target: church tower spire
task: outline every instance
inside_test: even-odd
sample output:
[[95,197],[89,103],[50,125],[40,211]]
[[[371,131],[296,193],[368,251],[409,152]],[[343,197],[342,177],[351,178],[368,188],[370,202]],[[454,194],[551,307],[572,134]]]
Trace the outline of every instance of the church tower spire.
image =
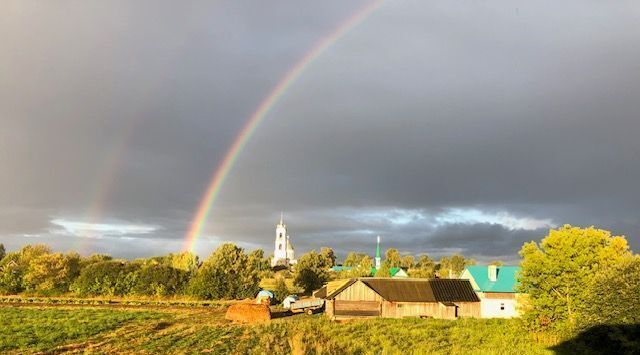
[[283,214],[281,211],[281,217],[279,222],[276,226],[276,235],[274,249],[274,255],[272,259],[272,266],[275,266],[279,264],[284,265],[291,265],[296,263],[295,257],[295,253],[288,234],[286,225],[284,222]]

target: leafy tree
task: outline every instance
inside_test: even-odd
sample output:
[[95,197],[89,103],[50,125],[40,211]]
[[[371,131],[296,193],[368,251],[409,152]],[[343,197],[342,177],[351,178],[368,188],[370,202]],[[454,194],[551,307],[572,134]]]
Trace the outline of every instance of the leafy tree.
[[31,262],[42,255],[51,253],[51,250],[48,246],[41,244],[35,245],[27,245],[17,252],[7,254],[0,263],[0,293],[7,294],[16,294],[25,291],[24,276],[28,269]]
[[400,266],[403,268],[408,269],[413,268],[415,264],[415,258],[411,255],[406,255],[402,257]]
[[112,257],[108,255],[104,254],[93,254],[88,257],[85,257],[81,258],[80,263],[80,269],[82,269],[92,264],[100,262],[112,260]]
[[294,284],[304,289],[305,293],[308,293],[323,286],[324,283],[328,281],[329,277],[328,271],[329,267],[329,260],[314,250],[299,258],[298,262],[295,267],[294,276]]
[[498,260],[494,260],[490,262],[489,265],[499,266],[503,266],[505,264],[502,261]]
[[4,246],[1,242],[0,245],[0,262],[3,259],[6,254],[6,251]]
[[0,294],[4,294],[6,295],[19,293],[23,291],[23,287],[22,278],[25,268],[20,265],[20,256],[19,252],[14,252],[6,255],[0,262]]
[[450,257],[442,257],[439,263],[436,267],[439,277],[444,278],[456,278],[460,276],[466,266],[475,264],[475,260],[471,259],[465,259],[463,255],[456,254]]
[[601,324],[640,324],[640,256],[625,260],[611,267],[600,270],[594,277],[585,291],[585,301],[577,307],[578,328],[586,328]]
[[425,268],[434,270],[435,268],[435,263],[432,258],[430,258],[427,254],[424,254],[420,255],[417,263],[416,264],[416,268],[420,269],[424,269]]
[[239,299],[253,297],[259,291],[260,271],[257,267],[255,259],[257,255],[254,254],[251,260],[242,248],[230,243],[226,243],[216,249],[204,263],[189,283],[188,292],[193,296],[204,299]]
[[264,257],[264,251],[261,249],[257,249],[250,252],[248,256],[250,264],[259,271],[267,271],[271,269],[270,263],[270,259]]
[[335,254],[333,250],[333,249],[326,247],[322,247],[320,251],[320,253],[323,257],[327,259],[327,264],[328,262],[329,267],[331,267],[335,266],[336,258]]
[[166,265],[157,264],[143,266],[137,273],[132,291],[132,293],[139,295],[162,296],[169,296],[182,293],[189,281],[190,272],[185,270]]
[[123,296],[131,294],[137,282],[138,272],[143,266],[139,263],[133,263],[120,260],[111,260],[91,264],[82,270],[79,277],[73,283],[70,288],[73,292],[80,296],[96,296],[100,295],[109,296]]
[[343,265],[349,267],[354,267],[358,265],[361,261],[363,258],[367,256],[366,254],[362,253],[349,252],[346,257],[344,261]]
[[351,271],[354,271],[354,275],[351,277],[366,277],[371,276],[371,269],[373,268],[374,264],[374,263],[373,259],[368,256],[363,257],[360,262],[357,267],[356,267]]
[[538,244],[534,242],[525,243],[519,253],[523,258],[521,265],[522,269],[519,278],[520,283],[519,290],[529,295],[529,306],[523,318],[533,327],[544,327],[551,326],[554,330],[573,331],[576,325],[576,309],[585,305],[588,293],[584,290],[595,273],[629,259],[631,255],[625,238],[621,236],[612,236],[610,232],[592,227],[582,228],[566,225],[556,230],[550,230],[549,234]]
[[26,291],[34,291],[41,294],[57,294],[67,292],[72,281],[77,277],[80,272],[80,256],[76,253],[65,255],[58,253],[53,254],[43,254],[31,260],[24,275],[23,280]]
[[275,290],[274,291],[274,295],[276,302],[280,303],[281,302],[289,295],[290,295],[290,291],[287,286],[284,278],[279,276],[276,280]]
[[402,266],[401,265],[401,256],[397,249],[393,248],[391,248],[386,251],[385,255],[385,259],[388,264],[389,268],[398,267]]
[[391,277],[390,271],[391,267],[390,268],[389,263],[385,260],[386,261],[382,262],[380,268],[378,268],[375,274],[375,277]]
[[458,277],[464,270],[467,264],[468,266],[468,262],[464,257],[464,256],[458,254],[454,254],[450,259],[451,267],[454,277]]
[[449,257],[445,257],[443,256],[436,267],[438,275],[441,278],[452,278],[453,276],[453,270],[451,260]]
[[409,276],[415,278],[433,278],[435,275],[435,263],[428,255],[424,254],[419,256],[418,262],[414,266],[414,267],[409,269],[408,272]]
[[194,273],[197,269],[199,265],[199,261],[198,256],[191,252],[185,250],[185,252],[174,254],[169,254],[171,259],[170,265],[172,268],[184,271],[188,273]]
[[373,260],[369,256],[365,256],[365,257],[361,259],[359,264],[353,267],[349,270],[342,271],[337,278],[350,278],[367,277],[371,276],[373,265]]

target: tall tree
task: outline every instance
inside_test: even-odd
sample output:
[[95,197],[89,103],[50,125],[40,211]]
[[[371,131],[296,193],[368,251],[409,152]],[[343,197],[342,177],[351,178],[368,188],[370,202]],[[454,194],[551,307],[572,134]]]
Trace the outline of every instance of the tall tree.
[[42,255],[51,253],[51,249],[47,246],[42,244],[37,244],[35,245],[28,245],[22,248],[20,251],[7,254],[0,262],[0,293],[7,294],[14,294],[19,293],[25,290],[24,276],[28,269],[31,262]]
[[461,274],[468,263],[468,262],[465,258],[465,257],[459,254],[455,254],[450,258],[451,268],[453,273],[453,277],[457,277]]
[[335,266],[336,258],[335,254],[333,250],[333,249],[326,247],[322,247],[320,251],[320,253],[323,257],[327,259],[329,267],[331,267]]
[[344,261],[343,265],[349,267],[354,267],[358,265],[364,257],[368,256],[367,255],[362,253],[349,252],[346,257]]
[[421,254],[416,265],[416,267],[421,269],[424,268],[435,269],[435,263],[433,259],[431,258],[426,254]]
[[380,268],[377,269],[375,275],[375,277],[391,277],[391,272],[389,264],[386,260],[383,263],[382,261]]
[[329,260],[313,250],[305,254],[300,257],[295,267],[294,276],[294,283],[305,290],[306,294],[321,287],[329,278],[328,270],[329,268]]
[[601,270],[615,265],[629,259],[631,255],[626,240],[623,236],[612,236],[610,232],[592,227],[582,228],[567,225],[552,231],[538,244],[534,242],[525,243],[519,253],[523,258],[519,279],[520,283],[519,290],[528,294],[530,306],[525,313],[525,320],[533,327],[551,327],[556,330],[574,330],[576,325],[575,310],[585,304],[587,297],[586,287],[593,275]]
[[71,283],[78,275],[80,271],[80,256],[76,253],[65,255],[59,253],[51,254],[47,253],[34,258],[30,262],[24,275],[24,284],[27,291],[34,291],[43,294],[54,294],[67,292]]
[[373,265],[374,267],[374,262],[372,258],[368,256],[364,256],[360,261],[360,263],[349,272],[349,277],[353,278],[362,277],[366,277],[371,276]]
[[415,265],[415,258],[411,255],[406,255],[402,257],[401,262],[401,267],[407,269],[413,268]]
[[[194,296],[205,299],[241,299],[255,296],[259,289],[260,273],[255,261],[252,261],[242,248],[230,243],[225,243],[217,249],[211,255],[203,264],[196,274],[191,280],[189,287],[189,293]],[[258,256],[254,254],[253,258]]]
[[437,266],[436,265],[438,276],[441,278],[452,278],[453,276],[453,272],[451,260],[449,257],[442,256],[440,260]]
[[275,300],[279,303],[283,301],[286,297],[290,295],[290,291],[287,286],[284,277],[277,277],[276,279],[276,283],[274,293]]
[[435,263],[428,255],[424,254],[419,256],[418,262],[415,264],[414,268],[409,269],[408,273],[411,277],[420,278],[433,278],[435,274]]
[[391,248],[387,250],[385,254],[385,258],[389,268],[400,267],[401,265],[401,256],[397,249],[393,248]]
[[586,289],[586,296],[585,301],[577,307],[578,326],[583,329],[601,324],[621,324],[635,325],[640,324],[640,256],[635,256],[616,265],[603,269],[596,273]]

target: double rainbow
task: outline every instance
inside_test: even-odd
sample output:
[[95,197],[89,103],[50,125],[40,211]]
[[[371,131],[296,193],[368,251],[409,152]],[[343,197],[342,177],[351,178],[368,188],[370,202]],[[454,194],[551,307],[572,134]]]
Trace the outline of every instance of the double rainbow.
[[228,151],[223,160],[215,172],[201,201],[185,238],[184,250],[193,251],[194,246],[205,224],[218,195],[225,181],[241,152],[267,114],[277,103],[287,90],[318,57],[353,28],[363,21],[382,4],[384,0],[376,0],[363,7],[315,45],[290,69],[259,105],[250,117]]

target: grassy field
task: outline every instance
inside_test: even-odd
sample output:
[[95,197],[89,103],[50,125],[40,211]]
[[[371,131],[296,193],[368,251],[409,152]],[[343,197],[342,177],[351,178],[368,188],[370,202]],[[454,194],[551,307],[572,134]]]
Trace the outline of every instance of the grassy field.
[[454,321],[410,319],[378,319],[337,324],[328,321],[321,315],[299,315],[277,319],[262,325],[234,325],[224,320],[225,307],[189,308],[153,307],[123,308],[115,306],[50,306],[46,307],[5,305],[0,308],[0,353],[32,353],[45,350],[57,353],[168,353],[261,354],[267,352],[305,354],[321,353],[334,354],[352,353],[359,354],[401,354],[416,353],[469,354],[543,354],[550,353],[543,344],[538,343],[519,325],[518,321],[470,319]]

